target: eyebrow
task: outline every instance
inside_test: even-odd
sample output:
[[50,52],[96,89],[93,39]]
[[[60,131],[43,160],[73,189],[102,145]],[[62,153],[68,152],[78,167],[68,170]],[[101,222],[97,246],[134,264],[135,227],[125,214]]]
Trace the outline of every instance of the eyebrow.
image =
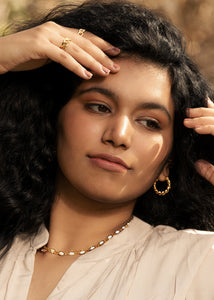
[[142,103],[140,106],[141,108],[146,109],[158,109],[164,112],[167,116],[170,122],[172,119],[170,113],[168,111],[165,106],[162,105],[154,102],[144,102],[146,103]]
[[[79,95],[86,94],[84,93],[96,92],[104,95],[114,100],[114,101],[118,101],[119,98],[118,97],[115,93],[108,89],[97,87],[93,87],[91,88],[82,90],[77,93]],[[144,102],[146,103],[141,103],[139,107],[143,109],[158,109],[164,112],[167,116],[170,122],[172,120],[171,116],[166,107],[165,106],[155,102]]]
[[118,98],[115,93],[108,89],[96,87],[91,87],[93,88],[86,89],[78,92],[78,95],[80,95],[91,92],[96,92],[104,95],[116,101],[118,100]]

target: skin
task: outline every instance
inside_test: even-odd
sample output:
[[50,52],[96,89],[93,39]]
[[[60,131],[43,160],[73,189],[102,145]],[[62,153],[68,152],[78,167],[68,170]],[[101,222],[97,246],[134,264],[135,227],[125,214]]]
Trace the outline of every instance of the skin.
[[[99,76],[107,76],[111,73],[119,72],[120,66],[111,60],[108,55],[114,56],[119,54],[120,50],[102,39],[89,32],[85,32],[83,37],[78,35],[78,30],[61,26],[53,22],[48,22],[31,29],[6,36],[0,38],[0,75],[12,70],[19,71],[37,68],[47,63],[51,60],[56,61],[82,78],[88,80],[95,74],[99,74]],[[184,125],[189,128],[194,128],[199,134],[210,134],[214,135],[214,105],[212,101],[208,101],[208,109],[201,108],[195,109],[189,109],[187,113],[187,117],[184,121]],[[200,161],[196,163],[196,168],[199,173],[214,185],[214,166],[204,161]],[[59,48],[65,36],[73,40],[69,44],[65,51]],[[90,70],[89,74],[86,68],[87,66]]]
[[[184,119],[184,125],[189,128],[193,128],[197,133],[202,134],[209,134],[214,135],[214,104],[208,97],[207,102],[207,108],[202,107],[198,108],[192,108],[188,109],[187,114],[187,118]],[[203,176],[203,177],[214,185],[214,166],[210,163],[206,161],[202,160],[200,160],[196,162],[196,169],[201,176]]]
[[[89,82],[82,83],[76,93],[60,113],[58,123],[58,141],[57,152],[59,168],[57,183],[55,203],[52,214],[61,220],[57,224],[56,220],[51,221],[50,232],[53,224],[54,228],[63,227],[62,223],[66,223],[65,228],[75,228],[71,236],[82,236],[75,231],[77,227],[85,232],[84,220],[93,224],[97,228],[97,222],[102,219],[100,232],[109,231],[109,225],[116,227],[130,217],[135,203],[135,199],[151,187],[158,175],[160,180],[164,180],[168,173],[167,165],[163,166],[171,150],[173,137],[173,104],[171,98],[171,84],[167,72],[154,65],[141,62],[140,64],[130,60],[120,60],[121,71],[104,79],[95,78]],[[108,169],[110,164],[105,160],[101,159],[101,166],[91,160],[89,156],[100,153],[110,154],[123,160],[128,165],[128,169],[124,168],[112,171]],[[87,243],[84,237],[79,244],[63,245],[70,248],[77,248]],[[156,104],[158,108],[142,108],[142,106],[151,102]],[[61,203],[67,212],[68,217],[67,221],[61,211]],[[110,91],[113,95],[108,96],[102,91]],[[50,236],[50,245],[56,243]],[[78,220],[73,227],[73,220]],[[89,236],[89,231],[83,234]],[[63,221],[59,218],[63,215]]]
[[[50,226],[49,230],[50,236],[47,246],[65,250],[87,248],[101,240],[115,229],[120,227],[131,215],[136,198],[147,190],[158,176],[163,181],[168,173],[167,165],[163,165],[171,150],[173,138],[173,117],[174,109],[171,97],[171,83],[167,71],[158,67],[154,64],[123,59],[119,61],[121,70],[117,74],[113,74],[105,78],[96,77],[81,84],[73,97],[60,112],[58,123],[58,139],[57,152],[59,167],[57,182],[56,196],[51,214]],[[58,257],[38,252],[36,257],[35,268],[29,296],[31,300],[41,285],[45,283],[46,289],[41,291],[40,299],[44,299],[53,289],[65,271],[77,257]],[[130,168],[116,168],[109,171],[109,164],[96,164],[87,156],[96,153],[103,153],[112,155],[122,158]]]
[[[169,153],[172,145],[173,111],[173,106],[171,98],[171,85],[167,70],[162,70],[152,64],[138,63],[128,60],[120,60],[121,72],[104,79],[96,78],[82,84],[72,99],[60,112],[59,120],[58,144],[57,149],[59,166],[62,172],[58,175],[62,178],[62,173],[68,182],[72,182],[72,187],[81,192],[82,195],[97,201],[107,203],[121,203],[132,200],[144,193],[151,185],[160,172],[166,157]],[[120,158],[128,165],[129,169],[125,169],[120,172],[111,172],[95,165],[88,156],[100,153],[109,154]],[[162,108],[142,108],[147,105],[153,103]],[[113,95],[106,95],[107,91]],[[132,74],[133,78],[129,79]]]
[[[87,80],[91,78],[94,73],[102,76],[106,76],[111,72],[117,72],[120,68],[107,55],[113,56],[119,54],[120,50],[102,39],[86,31],[82,37],[78,33],[78,29],[67,28],[50,21],[33,28],[6,36],[0,38],[0,74],[3,74],[10,70],[19,71],[38,68],[52,60],[59,63],[82,78]],[[65,50],[59,49],[65,37],[67,37],[71,40]],[[90,72],[85,68],[88,68],[92,71]]]

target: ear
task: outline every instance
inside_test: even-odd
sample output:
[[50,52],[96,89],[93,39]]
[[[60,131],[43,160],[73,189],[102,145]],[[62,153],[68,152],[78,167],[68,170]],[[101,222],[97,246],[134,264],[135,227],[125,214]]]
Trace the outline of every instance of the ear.
[[165,181],[166,179],[167,176],[168,178],[169,174],[169,162],[167,162],[163,168],[158,178],[159,181]]

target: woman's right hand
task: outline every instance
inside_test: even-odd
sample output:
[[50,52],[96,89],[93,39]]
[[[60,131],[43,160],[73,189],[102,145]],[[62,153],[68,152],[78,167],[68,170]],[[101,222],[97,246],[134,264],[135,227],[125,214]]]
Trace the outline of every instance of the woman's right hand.
[[[207,135],[209,134],[214,136],[214,103],[208,97],[207,102],[207,107],[191,108],[188,109],[187,114],[187,118],[184,119],[184,124],[187,128],[191,128],[195,130],[198,134],[203,134]],[[214,185],[214,165],[212,164],[207,161],[201,159],[197,161],[196,160],[195,166],[198,173],[213,185]],[[212,144],[211,147],[212,149]]]
[[[120,50],[92,33],[86,31],[83,36],[78,34],[79,30],[72,28],[66,28],[51,21],[36,27],[6,36],[0,38],[0,74],[3,74],[9,71],[23,71],[38,68],[46,64],[51,60],[59,63],[82,78],[85,79],[90,79],[94,73],[102,76],[107,76],[110,72],[114,73],[119,70],[119,66],[112,61],[107,55],[114,56],[119,54]],[[65,50],[61,49],[62,42],[65,38],[69,38],[71,40],[68,44]]]

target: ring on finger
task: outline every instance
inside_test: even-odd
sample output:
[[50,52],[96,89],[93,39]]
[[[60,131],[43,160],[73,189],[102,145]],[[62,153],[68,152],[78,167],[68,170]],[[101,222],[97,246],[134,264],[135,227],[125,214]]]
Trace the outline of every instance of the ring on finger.
[[78,35],[83,36],[85,31],[87,30],[84,29],[79,29],[78,31]]
[[71,39],[67,38],[64,38],[62,42],[60,47],[58,48],[65,50],[69,43],[70,41],[71,43]]

